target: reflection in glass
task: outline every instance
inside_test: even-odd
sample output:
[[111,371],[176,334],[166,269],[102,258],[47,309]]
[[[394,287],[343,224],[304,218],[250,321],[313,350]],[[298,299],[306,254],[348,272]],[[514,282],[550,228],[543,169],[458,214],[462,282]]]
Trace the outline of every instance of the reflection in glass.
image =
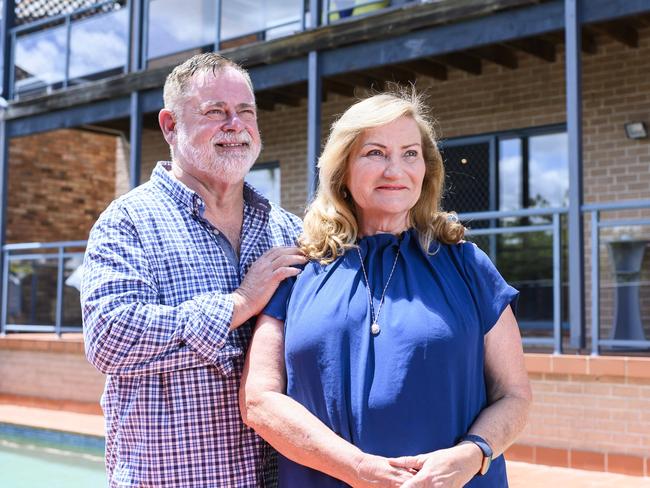
[[128,9],[122,9],[115,12],[95,16],[72,23],[71,28],[70,78],[77,78],[87,76],[117,68],[122,69],[127,61],[128,38]]
[[530,136],[529,141],[529,207],[552,207],[568,205],[568,138],[566,132],[546,135]]
[[53,325],[55,321],[56,310],[57,268],[57,260],[40,258],[27,260],[11,261],[9,269],[9,276],[7,308],[7,323],[25,325]]
[[[292,34],[300,29],[300,19],[302,12],[302,0],[287,0],[280,2],[268,0],[234,0],[222,3],[221,34],[221,39],[226,40],[253,34],[258,34],[258,39],[270,39]],[[242,16],[242,12],[247,13]]]
[[261,164],[259,168],[253,167],[246,177],[246,181],[250,184],[270,201],[280,206],[280,167],[276,165],[267,165]]
[[[186,0],[182,2],[175,0],[149,0],[148,52],[147,57],[151,59],[208,45],[214,43],[216,33],[215,22],[215,2],[211,0]],[[245,10],[239,10],[239,15],[245,18],[244,11],[248,15],[249,11]]]
[[504,139],[499,141],[499,162],[498,166],[499,170],[499,210],[506,211],[516,210],[522,208],[522,172],[523,168],[522,149],[522,143],[520,138],[514,139]]
[[64,81],[65,75],[65,59],[66,31],[65,26],[57,27],[21,36],[17,38],[15,49],[15,92],[23,92],[37,89]]
[[62,315],[62,326],[82,326],[82,320],[80,302],[80,291],[83,268],[83,254],[79,254],[64,260],[64,281],[63,292]]

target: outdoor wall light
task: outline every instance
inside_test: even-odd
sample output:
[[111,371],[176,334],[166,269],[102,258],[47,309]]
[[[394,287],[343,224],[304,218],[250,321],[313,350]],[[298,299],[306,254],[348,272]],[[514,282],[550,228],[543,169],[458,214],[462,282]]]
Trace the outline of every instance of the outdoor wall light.
[[644,139],[648,137],[648,132],[646,126],[644,122],[632,122],[624,124],[624,125],[627,138],[632,139]]

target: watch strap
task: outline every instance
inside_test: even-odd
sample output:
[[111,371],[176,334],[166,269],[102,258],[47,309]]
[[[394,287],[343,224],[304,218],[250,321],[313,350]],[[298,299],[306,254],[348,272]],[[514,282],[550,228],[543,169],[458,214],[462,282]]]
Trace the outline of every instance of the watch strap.
[[483,454],[483,458],[481,466],[477,474],[482,475],[486,474],[490,466],[492,460],[493,452],[492,448],[486,440],[480,436],[475,434],[467,434],[460,438],[459,442],[468,441],[473,443],[477,445],[481,450]]

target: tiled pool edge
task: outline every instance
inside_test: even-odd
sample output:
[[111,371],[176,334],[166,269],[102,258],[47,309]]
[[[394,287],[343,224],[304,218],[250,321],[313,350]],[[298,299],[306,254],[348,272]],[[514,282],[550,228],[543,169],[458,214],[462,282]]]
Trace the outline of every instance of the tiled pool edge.
[[90,449],[104,452],[105,444],[104,437],[85,434],[81,434],[58,430],[0,422],[0,437],[7,437],[16,438],[46,444],[57,445],[76,450]]

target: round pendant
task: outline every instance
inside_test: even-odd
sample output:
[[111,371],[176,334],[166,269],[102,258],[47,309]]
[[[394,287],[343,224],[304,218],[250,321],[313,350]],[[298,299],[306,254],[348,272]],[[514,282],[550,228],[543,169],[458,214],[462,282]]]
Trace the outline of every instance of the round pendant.
[[371,329],[372,334],[376,335],[379,334],[380,330],[380,325],[376,322],[372,324]]

